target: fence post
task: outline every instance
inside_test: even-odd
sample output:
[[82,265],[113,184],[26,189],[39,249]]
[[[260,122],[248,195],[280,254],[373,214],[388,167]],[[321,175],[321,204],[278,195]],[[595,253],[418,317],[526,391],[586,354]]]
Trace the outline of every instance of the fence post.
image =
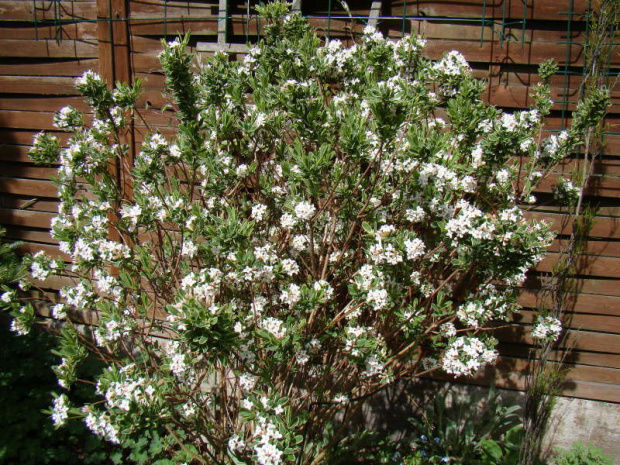
[[113,85],[115,81],[131,82],[130,49],[130,40],[128,20],[128,0],[97,0],[98,20],[99,60],[99,72],[109,85]]
[[[97,4],[99,63],[99,73],[107,83],[109,87],[113,87],[116,82],[132,83],[131,50],[130,46],[131,40],[129,29],[129,0],[97,0]],[[110,170],[116,178],[122,193],[123,198],[133,198],[133,192],[130,171],[133,166],[135,151],[135,143],[133,122],[121,136],[120,142],[128,147],[127,157],[119,157],[110,164]],[[112,240],[120,240],[120,236],[115,228],[111,228],[110,235]]]

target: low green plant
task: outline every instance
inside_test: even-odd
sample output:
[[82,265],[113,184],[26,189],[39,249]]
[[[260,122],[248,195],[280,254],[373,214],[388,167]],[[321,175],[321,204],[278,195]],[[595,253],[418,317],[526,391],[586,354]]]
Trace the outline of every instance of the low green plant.
[[[59,390],[52,366],[58,363],[58,358],[51,353],[51,349],[56,345],[56,338],[42,331],[34,330],[24,337],[18,337],[9,330],[8,318],[0,320],[0,388],[0,416],[2,423],[0,430],[0,464],[38,465],[43,464],[97,464],[109,463],[108,452],[111,448],[101,439],[91,434],[82,422],[71,422],[61,430],[56,430],[47,412],[42,411],[50,405],[53,391]],[[81,386],[73,395],[78,399],[86,400],[92,397],[93,393],[88,397],[85,386]]]
[[551,461],[552,465],[612,465],[612,461],[609,457],[605,456],[601,450],[593,447],[590,445],[585,445],[581,442],[577,442],[568,450],[558,450],[558,455]]
[[[492,387],[487,397],[476,405],[471,397],[456,401],[454,394],[438,395],[422,417],[409,419],[416,430],[417,436],[413,443],[414,453],[403,463],[410,464],[425,464],[458,463],[473,465],[517,464],[519,446],[523,431],[518,411],[520,407],[516,405],[506,405],[497,391]],[[446,400],[451,399],[450,406]]]

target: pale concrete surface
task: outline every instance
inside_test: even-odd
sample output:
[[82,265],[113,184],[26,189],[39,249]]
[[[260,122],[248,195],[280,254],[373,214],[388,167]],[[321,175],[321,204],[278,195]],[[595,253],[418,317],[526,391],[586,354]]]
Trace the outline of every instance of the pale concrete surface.
[[608,456],[612,457],[614,465],[620,465],[620,404],[602,402],[573,398],[559,397],[553,412],[548,432],[545,438],[546,449],[550,451],[554,448],[570,449],[571,445],[577,440],[600,449]]

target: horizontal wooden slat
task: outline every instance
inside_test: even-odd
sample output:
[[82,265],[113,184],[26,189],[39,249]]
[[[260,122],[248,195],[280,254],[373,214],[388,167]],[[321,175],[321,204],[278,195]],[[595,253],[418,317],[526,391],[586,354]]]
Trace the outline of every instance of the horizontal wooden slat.
[[[555,2],[534,2],[526,4],[526,10],[521,2],[509,2],[505,4],[500,1],[491,2],[483,0],[423,0],[414,2],[395,1],[391,5],[390,16],[402,17],[403,14],[430,17],[473,18],[501,19],[508,18],[515,20],[528,19],[557,20],[564,21],[569,17],[564,13],[572,11],[574,21],[583,21],[584,13],[588,10],[589,5],[586,0],[576,0],[571,3],[567,0]],[[326,15],[329,11],[316,9],[312,13]],[[366,11],[359,9],[358,14]]]
[[32,166],[20,164],[7,164],[2,166],[2,175],[8,177],[21,178],[36,179],[49,180],[53,176],[57,176],[57,169],[53,168],[38,166]]
[[47,95],[78,95],[74,85],[74,78],[66,77],[21,76],[0,76],[0,93],[38,94]]
[[[0,127],[0,146],[4,150],[11,150],[18,146],[27,146],[26,151],[32,143],[33,139],[40,131],[24,130],[7,130]],[[69,132],[55,130],[57,131],[49,131],[49,133],[55,135],[62,144],[66,144],[70,136]]]
[[[600,240],[588,240],[583,246],[581,253],[583,255],[589,255],[611,257],[620,257],[620,241]],[[550,252],[554,252],[558,253],[562,252],[566,252],[569,243],[569,239],[564,237],[558,237],[547,250]]]
[[[565,310],[570,310],[571,313],[565,313],[563,320],[565,326],[582,331],[607,332],[607,333],[620,334],[620,314],[612,315],[599,315],[572,313],[573,308],[565,308]],[[538,312],[536,311],[524,310],[519,313],[513,315],[512,320],[517,323],[532,324]],[[578,308],[574,308],[574,312],[578,312]]]
[[[613,354],[618,353],[618,347],[620,347],[620,335],[586,331],[568,330],[566,345],[575,349],[587,351],[609,353]],[[505,328],[502,328],[497,331],[498,339],[503,342],[518,342],[531,345],[533,342],[529,334],[528,328],[518,325],[512,325]]]
[[8,239],[22,241],[26,241],[43,243],[54,244],[58,244],[58,240],[51,237],[49,231],[33,230],[25,229],[21,227],[10,226],[6,228],[7,232],[6,237]]
[[[14,20],[31,22],[44,20],[53,21],[57,19],[56,14],[50,3],[44,0],[28,1],[22,1],[2,0],[0,3],[0,16],[5,20]],[[92,19],[96,18],[97,10],[95,1],[73,1],[69,2],[63,2],[59,5],[62,19]]]
[[18,65],[12,64],[0,64],[0,75],[5,76],[11,75],[26,76],[81,76],[87,70],[98,70],[98,59],[80,59],[78,60],[62,60],[45,63],[33,63],[25,62]]
[[[519,85],[489,84],[487,93],[484,96],[486,102],[505,108],[527,108],[534,105],[534,101],[530,94],[529,88],[525,86]],[[580,97],[579,92],[566,92],[566,90],[561,88],[555,88],[551,90],[551,98],[554,103],[553,110],[561,110],[565,109],[573,112]],[[614,104],[620,104],[620,92],[614,91],[611,95],[611,102]],[[618,108],[615,106],[610,108],[610,112],[616,113],[620,112]]]
[[17,210],[0,209],[0,224],[6,225],[21,226],[36,228],[49,228],[52,218],[56,216],[55,214],[43,212],[36,212]]
[[40,251],[44,252],[49,256],[54,259],[61,259],[65,261],[70,261],[70,257],[66,254],[60,251],[58,246],[49,244],[45,244],[28,242],[24,242],[18,247],[17,252],[23,254],[33,254]]
[[29,197],[1,196],[0,199],[0,208],[33,211],[39,211],[56,213],[58,210],[59,202],[47,200],[40,200],[37,196]]
[[3,111],[1,120],[0,121],[3,127],[22,129],[49,130],[54,130],[56,129],[53,123],[53,119],[54,113],[50,112],[49,113],[32,111]]
[[0,161],[21,162],[31,162],[28,154],[29,146],[22,146],[0,145]]
[[56,186],[51,181],[22,179],[0,178],[0,192],[10,194],[24,195],[44,197],[54,198],[58,197]]
[[[620,220],[614,218],[596,217],[590,233],[590,237],[612,238],[616,239],[620,238]],[[572,224],[569,220],[569,216],[559,214],[532,212],[526,212],[526,217],[532,219],[539,220],[545,220],[552,223],[552,230],[562,234],[568,235],[572,233]]]
[[[620,258],[613,257],[591,256],[583,256],[578,259],[575,264],[575,274],[580,275],[586,275],[594,277],[615,278],[620,278]],[[542,272],[550,272],[555,268],[558,262],[559,254],[555,253],[550,253],[536,266],[536,270]]]
[[[562,391],[562,396],[597,400],[616,403],[620,401],[620,397],[617,384],[613,383],[568,379],[564,384]],[[525,391],[526,385],[524,373],[502,371],[501,366],[497,368],[490,367],[476,375],[472,377],[460,377],[456,379],[458,383],[489,386],[487,385],[494,384],[499,388]],[[440,371],[439,370],[426,378],[453,381],[455,382],[455,378]]]
[[141,1],[132,1],[130,7],[130,14],[132,19],[147,18],[145,19],[161,18],[165,15],[171,18],[182,18],[191,17],[196,18],[213,17],[217,18],[218,14],[218,2],[198,2],[194,1],[180,2],[178,1],[165,3],[161,1],[148,0],[148,1],[143,0]]
[[[581,365],[585,365],[609,368],[620,368],[620,354],[611,354],[570,350],[562,347],[551,352],[549,358],[551,361]],[[529,359],[532,354],[531,350],[533,347],[522,344],[510,343],[503,342],[497,346],[499,353],[503,355],[525,359]]]
[[75,280],[71,278],[64,276],[50,276],[44,280],[37,282],[37,287],[42,289],[57,290],[61,289],[64,286],[75,286]]
[[0,29],[0,40],[5,39],[32,39],[39,40],[43,39],[64,40],[70,40],[97,39],[97,24],[93,22],[74,22],[76,23],[47,24],[43,25],[37,24],[36,28],[31,24],[16,23],[12,24],[5,23]]
[[[47,112],[51,115],[65,106],[71,106],[83,112],[90,111],[83,97],[65,97],[48,96],[44,97],[17,97],[0,99],[0,110],[28,111]],[[0,124],[4,125],[4,120],[0,118]]]
[[[620,319],[620,297],[590,294],[569,293],[566,297],[567,304],[566,308],[577,313],[615,316]],[[519,304],[524,307],[533,308],[537,308],[540,299],[549,307],[552,303],[548,297],[543,297],[541,290],[522,290],[519,299]],[[618,281],[618,287],[620,287],[620,281]]]
[[98,48],[97,43],[93,41],[89,42],[85,40],[65,40],[59,43],[54,40],[49,40],[45,39],[39,40],[19,40],[3,39],[0,49],[0,57],[48,58],[94,58],[98,57]]

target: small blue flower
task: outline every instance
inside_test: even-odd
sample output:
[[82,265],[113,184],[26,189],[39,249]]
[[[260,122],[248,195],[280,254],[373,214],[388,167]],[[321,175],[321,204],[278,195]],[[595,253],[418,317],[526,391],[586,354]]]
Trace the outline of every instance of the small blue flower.
[[427,454],[425,450],[421,450],[420,453],[421,456],[426,456]]
[[450,459],[450,458],[446,456],[447,457],[443,457],[441,460],[442,463],[449,463]]
[[423,442],[426,442],[428,439],[426,435],[421,435],[420,437]]
[[434,440],[437,444],[438,443],[442,440],[438,437],[435,437]]

